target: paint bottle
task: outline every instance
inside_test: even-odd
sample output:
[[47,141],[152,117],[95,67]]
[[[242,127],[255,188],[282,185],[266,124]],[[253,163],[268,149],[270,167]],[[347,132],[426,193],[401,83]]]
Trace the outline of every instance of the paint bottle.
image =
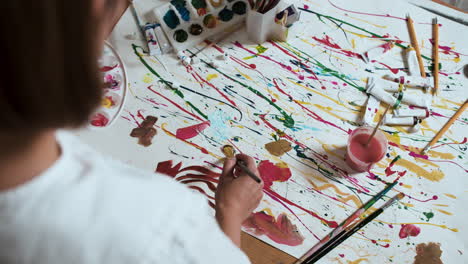
[[367,171],[372,168],[374,164],[380,161],[385,155],[387,151],[388,142],[384,134],[379,130],[377,130],[373,138],[372,138],[367,146],[365,145],[369,139],[370,135],[371,135],[374,128],[368,126],[364,126],[356,129],[350,134],[348,141],[347,148],[347,152],[345,158],[346,163],[354,170],[358,172],[363,172]]

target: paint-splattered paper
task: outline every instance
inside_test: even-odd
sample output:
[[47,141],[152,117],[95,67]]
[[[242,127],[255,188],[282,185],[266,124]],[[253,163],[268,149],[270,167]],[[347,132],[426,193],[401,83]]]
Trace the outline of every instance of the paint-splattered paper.
[[[353,173],[343,160],[349,133],[361,123],[368,96],[364,92],[367,76],[405,76],[404,48],[408,46],[409,39],[404,18],[408,12],[414,20],[427,72],[430,73],[432,47],[430,22],[434,15],[402,1],[356,1],[334,0],[330,1],[293,1],[302,11],[301,20],[290,29],[288,42],[267,42],[260,46],[247,40],[243,29],[198,56],[200,63],[184,67],[172,56],[149,57],[141,40],[131,38],[137,30],[131,14],[126,13],[116,28],[111,39],[126,63],[130,79],[127,103],[120,119],[112,128],[102,132],[81,131],[79,135],[102,152],[146,170],[163,172],[211,197],[221,170],[222,146],[231,143],[240,151],[256,157],[265,185],[264,200],[246,224],[245,230],[266,242],[296,257],[300,257],[343,220],[384,187],[384,182],[391,182],[401,176],[400,182],[384,200],[400,191],[407,196],[322,259],[323,263],[413,263],[418,243],[440,242],[443,263],[465,263],[468,259],[467,251],[466,206],[468,202],[467,121],[467,113],[463,114],[427,156],[419,155],[420,151],[467,98],[468,81],[463,72],[463,66],[468,63],[468,43],[466,27],[439,17],[440,28],[441,94],[433,101],[431,116],[423,121],[421,131],[411,135],[402,127],[381,127],[389,141],[388,155],[368,173]],[[157,132],[148,148],[138,144],[138,139],[130,136],[131,131],[139,126],[147,115],[158,117],[155,127]],[[386,55],[366,64],[361,57],[362,53],[391,40],[396,45]],[[150,10],[152,6],[148,3],[143,9]],[[381,206],[382,200],[370,210]],[[409,91],[415,95],[423,91]],[[190,51],[196,52],[202,45]]]

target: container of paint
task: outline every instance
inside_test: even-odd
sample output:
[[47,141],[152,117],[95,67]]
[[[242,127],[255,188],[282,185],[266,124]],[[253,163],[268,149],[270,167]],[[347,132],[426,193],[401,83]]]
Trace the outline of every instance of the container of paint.
[[384,134],[379,130],[377,130],[373,138],[372,138],[367,146],[366,145],[372,132],[374,128],[368,126],[364,126],[356,129],[350,134],[348,141],[347,148],[347,152],[345,158],[346,163],[354,170],[358,172],[363,172],[367,171],[372,168],[374,164],[380,161],[385,155],[387,151],[388,141]]

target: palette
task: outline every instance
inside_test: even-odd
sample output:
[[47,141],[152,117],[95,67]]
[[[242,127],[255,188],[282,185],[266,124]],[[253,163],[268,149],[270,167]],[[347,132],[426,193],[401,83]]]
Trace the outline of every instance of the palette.
[[189,48],[218,33],[236,24],[243,22],[246,16],[249,5],[247,1],[243,0],[173,0],[168,3],[153,10],[168,38],[176,51],[180,51]]
[[110,44],[106,42],[101,57],[98,62],[99,64],[99,68],[104,84],[104,93],[99,108],[91,115],[88,127],[92,129],[101,129],[109,127],[115,122],[123,108],[124,103],[127,90],[127,74],[122,60],[114,48]]

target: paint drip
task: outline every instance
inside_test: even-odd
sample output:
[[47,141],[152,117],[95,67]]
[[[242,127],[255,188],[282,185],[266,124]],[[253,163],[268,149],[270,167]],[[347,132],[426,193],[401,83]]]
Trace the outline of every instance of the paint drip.
[[183,128],[177,129],[176,133],[176,137],[179,139],[186,140],[194,137],[198,135],[204,130],[211,125],[210,124],[209,122],[204,122],[202,123]]
[[272,155],[280,157],[281,156],[292,149],[291,143],[288,141],[283,139],[279,139],[281,140],[271,142],[266,144],[265,145],[265,149]]
[[269,238],[277,243],[286,245],[291,246],[297,246],[303,244],[304,238],[297,229],[296,225],[292,224],[287,215],[283,213],[279,215],[276,219],[272,216],[263,211],[251,214],[249,218],[244,222],[243,226],[249,231],[254,233],[258,236],[261,235],[265,235]]
[[264,160],[260,162],[258,166],[258,170],[262,179],[264,183],[264,189],[268,189],[272,186],[273,182],[284,182],[288,180],[292,176],[291,171],[288,167],[286,163],[282,162],[274,164],[268,160]]
[[416,254],[413,264],[443,264],[442,259],[441,261],[442,250],[440,249],[440,245],[439,243],[429,242],[428,244],[424,243],[418,244],[416,247]]
[[399,234],[399,237],[402,239],[406,238],[410,236],[416,237],[417,236],[420,234],[420,228],[412,224],[403,224],[401,227]]
[[130,136],[133,137],[138,138],[138,144],[143,145],[141,146],[147,147],[151,145],[153,137],[157,134],[157,130],[153,127],[159,118],[152,116],[148,115],[150,116],[147,116],[139,127],[132,130]]

